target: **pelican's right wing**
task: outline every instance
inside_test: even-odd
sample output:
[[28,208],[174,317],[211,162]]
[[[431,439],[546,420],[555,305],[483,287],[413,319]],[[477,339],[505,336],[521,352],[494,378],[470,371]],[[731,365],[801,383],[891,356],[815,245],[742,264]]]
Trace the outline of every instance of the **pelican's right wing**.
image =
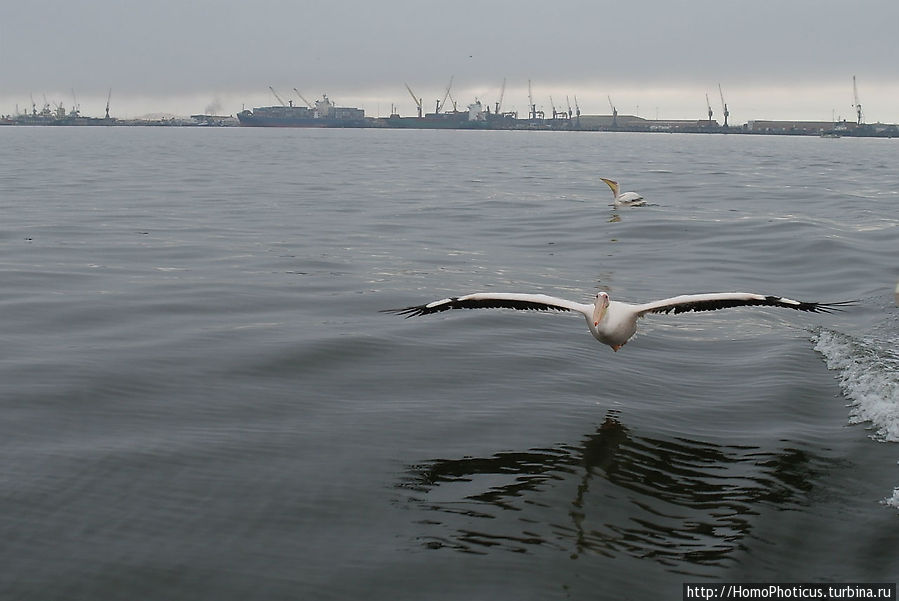
[[468,309],[505,308],[519,310],[550,311],[574,311],[589,316],[593,310],[593,305],[579,303],[559,298],[541,294],[503,293],[476,293],[463,296],[442,299],[427,304],[396,309],[388,309],[381,311],[411,317],[436,313],[454,309]]
[[679,313],[695,311],[710,311],[733,307],[748,306],[771,306],[818,313],[828,313],[842,310],[843,307],[854,305],[857,301],[848,301],[828,303],[798,301],[777,296],[738,292],[715,293],[683,295],[639,305],[632,306],[639,317],[649,313]]

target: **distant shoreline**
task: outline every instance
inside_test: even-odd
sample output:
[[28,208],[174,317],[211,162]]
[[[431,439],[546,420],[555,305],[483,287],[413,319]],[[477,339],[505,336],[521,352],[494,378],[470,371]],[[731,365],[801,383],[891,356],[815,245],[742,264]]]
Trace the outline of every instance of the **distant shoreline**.
[[51,118],[27,115],[0,117],[0,126],[53,127],[257,127],[339,129],[429,129],[543,131],[727,134],[814,136],[833,138],[848,137],[875,137],[888,138],[899,137],[899,126],[892,124],[860,124],[844,121],[840,122],[755,120],[738,126],[722,126],[715,121],[697,120],[651,120],[628,115],[583,115],[578,118],[532,119],[502,118],[468,121],[461,116],[467,113],[451,114],[422,117],[368,117],[350,122],[326,119],[297,124],[285,123],[242,123],[235,116],[199,115],[154,119],[131,119],[76,117]]

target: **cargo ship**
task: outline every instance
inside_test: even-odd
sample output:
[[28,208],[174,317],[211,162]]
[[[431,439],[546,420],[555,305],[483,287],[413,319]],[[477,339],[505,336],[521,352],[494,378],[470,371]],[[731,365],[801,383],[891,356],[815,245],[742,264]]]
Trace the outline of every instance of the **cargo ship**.
[[364,117],[364,110],[356,108],[335,106],[325,94],[322,99],[315,101],[314,106],[294,106],[292,100],[286,105],[277,106],[259,107],[249,110],[244,110],[236,114],[241,126],[264,127],[349,127],[353,128],[370,127],[371,123]]
[[515,118],[513,113],[496,115],[490,112],[489,108],[485,111],[480,101],[475,99],[475,102],[468,105],[468,111],[459,111],[454,108],[452,111],[428,113],[417,117],[403,117],[394,113],[390,117],[376,119],[377,127],[393,128],[438,129],[513,129],[515,125]]

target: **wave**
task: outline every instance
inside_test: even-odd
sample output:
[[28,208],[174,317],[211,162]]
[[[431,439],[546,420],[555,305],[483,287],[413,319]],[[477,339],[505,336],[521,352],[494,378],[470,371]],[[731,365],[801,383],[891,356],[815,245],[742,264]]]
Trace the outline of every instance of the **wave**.
[[899,509],[899,487],[894,489],[892,497],[884,498],[882,502],[886,505]]
[[895,339],[891,341],[872,336],[861,339],[822,328],[813,334],[812,340],[815,344],[815,350],[822,354],[828,368],[838,372],[837,377],[844,395],[850,400],[850,423],[855,424],[869,422],[872,427],[872,439],[882,442],[899,442],[899,357],[894,350],[899,342]]
[[[899,442],[899,357],[894,350],[899,342],[894,334],[891,341],[873,336],[862,339],[822,328],[813,334],[814,348],[824,356],[828,368],[838,371],[838,378],[844,394],[850,401],[850,411],[849,422],[854,424],[868,422],[872,425],[871,439],[882,442]],[[899,509],[899,487],[895,487],[891,496],[881,500],[884,505]]]

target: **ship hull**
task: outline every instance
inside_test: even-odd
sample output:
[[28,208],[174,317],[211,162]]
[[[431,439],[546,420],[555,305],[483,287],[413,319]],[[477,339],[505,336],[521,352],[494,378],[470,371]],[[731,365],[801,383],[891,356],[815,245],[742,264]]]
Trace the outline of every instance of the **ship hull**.
[[359,128],[370,127],[369,122],[362,120],[313,119],[304,119],[270,118],[266,117],[260,118],[238,114],[238,119],[241,126],[254,127],[308,128]]
[[393,116],[379,120],[379,126],[388,128],[409,129],[490,129],[491,125],[486,121],[469,120],[467,113],[451,114],[445,114],[427,115],[423,117],[405,117]]
[[364,119],[364,113],[361,109],[334,107],[326,97],[323,101],[317,101],[315,109],[290,105],[286,106],[260,107],[252,110],[243,110],[237,116],[240,126],[259,127],[306,128],[353,128],[370,127],[370,120]]

